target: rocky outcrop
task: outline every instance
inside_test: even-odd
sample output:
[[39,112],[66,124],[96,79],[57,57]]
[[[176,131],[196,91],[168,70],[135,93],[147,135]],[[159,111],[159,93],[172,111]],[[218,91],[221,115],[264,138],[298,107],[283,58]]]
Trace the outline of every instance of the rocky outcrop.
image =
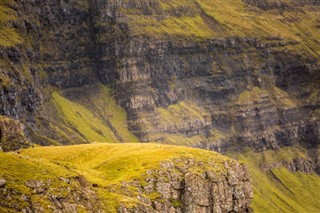
[[300,171],[307,174],[311,174],[316,172],[317,170],[317,166],[315,162],[311,159],[309,158],[307,159],[299,158],[294,160],[292,161],[294,162],[287,163],[289,164],[285,166],[292,172],[296,172]]
[[172,161],[162,162],[158,170],[149,170],[146,177],[143,181],[143,185],[138,181],[124,184],[123,188],[132,187],[136,188],[140,194],[136,197],[140,203],[128,208],[125,204],[122,204],[118,211],[121,213],[138,212],[158,212],[162,213],[169,212],[201,213],[210,212],[248,212],[250,203],[253,196],[253,192],[251,187],[250,178],[244,166],[238,163],[230,161],[224,163],[224,165],[217,165],[213,162],[207,163],[195,160],[191,158],[187,159],[176,159]]
[[182,213],[221,212],[225,213],[232,212],[250,212],[250,204],[253,197],[253,190],[251,184],[251,178],[245,165],[215,152],[183,147],[154,144],[133,144],[125,146],[124,144],[92,144],[61,147],[41,147],[23,150],[18,153],[0,153],[0,170],[0,212],[79,212],[83,211],[94,212],[145,212],[164,213],[171,212]]
[[[0,204],[0,208],[15,211],[27,213],[54,212],[77,212],[81,209],[86,209],[93,212],[101,209],[101,205],[95,192],[88,187],[81,187],[79,182],[74,178],[65,178],[61,177],[57,180],[50,179],[46,181],[38,180],[30,180],[25,182],[25,186],[32,190],[32,194],[22,194],[20,191],[10,187],[0,186],[0,195],[1,199]],[[61,184],[58,188],[56,184]]]
[[1,147],[3,151],[17,150],[19,149],[28,147],[30,145],[25,135],[25,125],[24,125],[18,121],[2,116],[0,116],[0,147]]

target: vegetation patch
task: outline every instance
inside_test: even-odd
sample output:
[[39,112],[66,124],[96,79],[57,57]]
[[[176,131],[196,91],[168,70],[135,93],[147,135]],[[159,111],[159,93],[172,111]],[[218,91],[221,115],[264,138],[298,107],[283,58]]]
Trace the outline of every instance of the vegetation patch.
[[14,10],[13,10],[9,7],[12,2],[13,1],[7,0],[0,0],[0,46],[7,47],[15,46],[16,45],[22,43],[23,40],[16,30],[10,26],[10,21],[14,21],[17,18]]
[[248,151],[243,154],[236,154],[233,156],[247,165],[253,181],[254,197],[251,206],[255,212],[318,212],[319,210],[320,177],[315,174],[305,174],[300,172],[292,173],[282,166],[282,162],[289,162],[296,158],[306,158],[307,154],[305,149],[298,146],[283,148],[277,151],[271,150],[260,153],[256,153],[252,151]]
[[57,92],[52,92],[52,101],[58,111],[58,115],[60,119],[61,119],[65,122],[67,126],[73,127],[78,133],[84,136],[87,140],[92,142],[96,141],[105,142],[118,142],[116,137],[110,128],[105,125],[101,119],[93,114],[90,110],[79,104],[71,101],[66,98],[62,96]]
[[210,117],[210,114],[205,110],[194,103],[190,101],[188,102],[180,102],[176,104],[171,105],[166,108],[157,108],[156,111],[159,115],[161,118],[161,126],[168,126],[172,125],[177,127],[182,126],[187,122],[197,120],[201,120],[199,121],[205,122],[206,119]]
[[183,146],[194,146],[200,144],[200,142],[206,140],[205,137],[199,134],[200,135],[195,135],[190,137],[184,136],[186,135],[176,134],[159,134],[157,137],[155,134],[151,137],[161,138],[161,142],[166,143],[164,144],[169,144]]
[[266,90],[258,87],[253,87],[252,89],[243,91],[239,96],[236,101],[237,106],[238,105],[250,105],[254,103],[261,103],[265,100],[263,99],[266,98],[270,100],[272,104],[281,107],[286,107],[291,108],[296,107],[296,106],[295,102],[291,99],[289,99],[289,95],[284,91],[279,88],[273,86],[272,88]]
[[218,154],[213,152],[189,148],[157,144],[105,144],[97,143],[99,144],[78,145],[62,147],[42,147],[24,150],[23,154],[31,157],[44,158],[54,163],[59,162],[60,165],[64,165],[84,175],[89,180],[101,186],[118,183],[140,177],[140,175],[148,170],[158,167],[160,162],[169,159],[178,158],[184,156],[192,156],[205,162],[209,161],[213,159],[219,162],[228,159]]
[[113,132],[116,136],[119,141],[124,142],[139,142],[138,138],[131,133],[128,129],[127,114],[123,108],[119,106],[115,98],[112,93],[112,89],[105,85],[99,84],[93,89],[95,90],[92,95],[91,95],[78,99],[78,103],[83,105],[90,110],[93,114],[97,114],[104,121],[105,125],[109,125]]
[[222,133],[215,129],[211,129],[210,131],[210,135],[208,137],[201,134],[197,134],[189,137],[185,135],[179,134],[167,134],[163,133],[153,134],[149,134],[145,137],[149,140],[157,140],[158,143],[170,144],[172,145],[185,146],[194,147],[199,145],[203,143],[208,144],[214,144],[218,142],[220,140],[224,139],[225,137]]
[[139,142],[138,138],[134,135],[128,129],[127,115],[124,109],[120,107],[114,97],[110,88],[101,84],[96,84],[98,85],[85,86],[79,91],[69,91],[72,93],[77,93],[82,94],[75,98],[67,98],[56,91],[52,93],[52,97],[50,109],[54,119],[51,122],[50,126],[53,131],[57,133],[54,139],[64,144],[72,144],[76,143],[75,138],[82,142],[84,140],[88,142]]
[[174,199],[170,200],[170,201],[173,207],[178,208],[182,206],[182,202],[181,201],[176,199]]
[[[295,41],[296,45],[286,45],[285,49],[295,51],[305,55],[306,54],[317,56],[320,54],[320,46],[318,41],[320,33],[318,25],[319,10],[313,8],[320,6],[307,7],[309,6],[302,7],[298,10],[285,10],[281,12],[273,10],[267,11],[251,7],[241,0],[226,1],[196,0],[182,0],[178,2],[173,0],[156,0],[152,6],[146,3],[144,7],[121,8],[120,12],[128,17],[132,35],[144,35],[161,38],[178,38],[198,40],[202,40],[211,38],[232,37],[252,37],[259,38],[267,43],[271,40],[267,38],[279,37],[281,41]],[[151,12],[147,14],[143,13],[147,10]]]
[[[206,167],[195,164],[191,170],[198,173],[200,168],[202,172],[212,169],[220,172],[225,170],[223,162],[230,161],[228,158],[214,152],[184,147],[156,144],[114,144],[100,143],[98,144],[92,144],[55,147],[38,147],[23,150],[20,155],[22,158],[31,160],[44,162],[45,165],[49,165],[50,173],[58,172],[68,170],[64,175],[73,174],[81,175],[87,180],[89,184],[95,186],[94,188],[105,207],[108,212],[114,212],[122,202],[127,206],[134,205],[139,201],[136,198],[139,193],[137,189],[129,186],[123,187],[124,182],[128,183],[137,180],[142,182],[145,181],[147,171],[159,169],[161,162],[179,159],[182,164],[183,159],[191,159],[195,162],[203,162],[203,165],[211,165],[213,161],[215,166]],[[161,196],[156,192],[145,195],[151,199],[161,200]],[[31,177],[34,171],[30,170],[26,171]],[[175,206],[180,205],[178,201],[172,201]],[[10,156],[13,154],[6,154]]]
[[244,105],[261,101],[262,99],[262,97],[268,96],[268,92],[258,87],[254,87],[250,90],[246,90],[241,93],[238,98],[236,102],[236,104],[240,105]]

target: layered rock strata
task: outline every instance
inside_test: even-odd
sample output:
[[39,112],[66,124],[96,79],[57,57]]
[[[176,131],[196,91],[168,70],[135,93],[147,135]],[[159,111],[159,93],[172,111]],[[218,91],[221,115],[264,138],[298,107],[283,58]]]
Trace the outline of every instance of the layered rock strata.
[[[58,133],[50,126],[59,126],[52,115],[48,111],[47,107],[53,87],[61,91],[68,88],[78,88],[79,94],[68,94],[67,98],[81,102],[81,95],[86,94],[84,85],[90,85],[102,82],[110,86],[117,101],[127,112],[129,129],[143,142],[154,141],[186,145],[222,151],[227,149],[234,144],[238,147],[248,146],[253,147],[258,151],[277,148],[298,142],[314,148],[319,142],[319,85],[319,64],[317,48],[317,40],[312,37],[314,32],[310,31],[308,35],[297,33],[298,38],[267,34],[255,35],[238,35],[219,21],[217,16],[205,7],[204,1],[190,2],[184,6],[172,5],[169,9],[165,2],[157,1],[138,2],[134,1],[59,1],[50,3],[38,0],[34,2],[25,2],[17,1],[11,6],[17,13],[17,20],[10,24],[26,39],[23,44],[8,48],[1,48],[2,59],[1,114],[23,120],[30,131],[65,144],[74,139],[60,141],[54,136]],[[197,20],[206,25],[199,29],[199,34],[183,35],[167,32],[167,21],[175,21],[179,24],[180,19],[184,21]],[[299,25],[304,18],[303,14],[317,14],[318,8],[316,3],[306,2],[303,7],[295,1],[287,3],[301,9],[289,12],[302,18],[292,21]],[[248,13],[256,13],[251,7],[269,3],[269,1],[249,1],[245,3],[238,1],[240,6],[248,9]],[[288,27],[292,20],[288,15],[273,10],[275,18],[279,16],[284,27]],[[67,135],[74,128],[68,124],[62,124],[67,126],[59,129]],[[312,30],[317,31],[316,16],[310,16],[312,20]],[[157,23],[162,23],[157,32],[152,25]],[[150,18],[150,22],[142,22],[146,18]]]

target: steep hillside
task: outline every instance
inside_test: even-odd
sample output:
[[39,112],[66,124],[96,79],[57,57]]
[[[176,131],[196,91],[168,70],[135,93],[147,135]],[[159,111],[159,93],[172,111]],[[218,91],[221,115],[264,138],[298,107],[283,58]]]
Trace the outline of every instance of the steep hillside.
[[[21,120],[25,123],[33,141],[43,144],[85,142],[93,140],[122,141],[136,141],[132,133],[142,141],[154,141],[184,144],[217,150],[224,150],[232,144],[248,145],[258,150],[271,149],[289,145],[294,141],[310,144],[318,144],[319,74],[319,5],[314,1],[300,3],[296,1],[230,1],[222,3],[203,0],[185,1],[101,1],[97,0],[61,1],[54,2],[14,2],[2,1],[1,28],[14,32],[15,36],[7,35],[18,40],[3,42],[1,46],[1,114]],[[94,127],[78,127],[66,119],[74,118],[65,108],[58,120],[47,111],[52,111],[52,102],[59,112],[60,107],[56,104],[57,94],[86,108],[86,119],[90,119],[89,113],[98,117]],[[114,104],[107,113],[100,107],[108,104],[110,97]],[[101,89],[100,82],[109,85],[107,94]],[[122,124],[115,124],[118,114]],[[132,131],[123,133],[122,128]],[[101,95],[109,97],[101,100]]]
[[1,164],[0,169],[0,212],[54,212],[58,211],[65,212],[95,212],[99,211],[112,212],[205,212],[214,210],[216,212],[228,212],[232,211],[243,212],[247,211],[252,198],[252,191],[248,174],[244,165],[216,153],[188,148],[150,144],[146,145],[136,144],[111,145],[107,144],[93,144],[63,147],[52,147],[27,149],[18,154],[10,153],[0,153]]
[[[102,5],[101,13],[106,12],[110,16],[109,10],[114,9],[113,21],[127,27],[115,30],[115,37],[125,34],[125,38],[115,42],[118,47],[115,51],[116,66],[104,75],[114,77],[115,88],[123,92],[117,98],[129,114],[130,128],[142,141],[173,141],[177,143],[194,138],[192,145],[218,150],[226,148],[232,143],[252,146],[258,150],[285,146],[296,140],[303,141],[306,136],[305,132],[315,132],[314,139],[308,139],[308,143],[315,140],[319,141],[317,123],[311,122],[313,110],[318,108],[319,56],[319,9],[317,5],[309,4],[297,6],[295,10],[278,9],[268,10],[261,10],[241,0],[223,2],[217,1],[144,1],[128,1],[109,8],[109,4]],[[105,15],[99,15],[96,23],[104,23],[102,27],[98,24],[98,33],[97,42],[104,56],[109,54],[104,51],[106,34],[103,30],[107,25],[99,19]],[[197,114],[191,113],[183,109],[185,102]],[[111,64],[101,57],[100,64]],[[212,140],[216,135],[219,140]],[[175,122],[167,122],[169,118]]]
[[[37,0],[32,1],[0,0],[0,148],[5,151],[16,150],[27,147],[33,143],[44,145],[65,145],[104,142],[103,147],[122,147],[111,143],[122,143],[130,149],[128,142],[154,142],[195,147],[222,152],[247,163],[254,179],[255,196],[252,206],[257,212],[272,208],[281,211],[317,211],[316,193],[309,187],[311,183],[316,189],[319,183],[320,163],[319,147],[320,135],[320,4],[313,0],[236,0],[228,1],[194,0],[62,0],[53,1]],[[60,169],[69,169],[84,176],[92,184],[98,187],[97,191],[89,189],[89,203],[79,204],[76,197],[85,196],[87,188],[78,191],[76,179],[71,181],[72,189],[77,196],[72,200],[62,202],[78,204],[71,208],[98,209],[102,206],[90,206],[91,201],[102,200],[104,196],[99,193],[101,182],[99,168],[112,167],[106,162],[90,165],[75,157],[74,162],[83,162],[84,168],[78,168],[71,158],[60,159],[56,152],[74,152],[64,148],[38,148],[33,150],[23,151],[34,158],[47,158],[48,165],[56,168],[51,175],[60,176]],[[120,202],[118,191],[113,196],[113,204],[121,202],[140,205],[127,205],[118,211],[151,211],[149,207],[165,211],[172,207],[181,207],[180,201],[163,193],[164,198],[154,197],[137,201],[137,186],[129,184],[128,197]],[[149,152],[140,153],[150,158],[142,158],[144,162],[158,155],[152,151],[155,145],[149,145]],[[112,149],[119,159],[131,165],[124,156],[127,151]],[[22,163],[15,155],[0,153],[6,159]],[[49,205],[62,205],[58,198],[48,198]],[[183,203],[185,210],[195,204],[186,197]],[[81,155],[83,149],[92,150],[90,144],[74,150]],[[207,202],[197,201],[197,206],[212,206],[211,199]],[[22,200],[18,207],[10,206],[5,207],[22,210],[26,204]],[[100,152],[93,150],[92,161]],[[25,165],[32,170],[35,164]],[[107,178],[113,174],[102,172]],[[205,186],[210,183],[199,180]],[[266,194],[266,199],[262,199],[261,194]],[[93,174],[86,174],[88,168]],[[114,166],[120,166],[118,160]],[[306,205],[299,203],[302,199]],[[234,209],[240,207],[232,204]]]
[[[319,154],[314,155],[304,148],[299,146],[295,146],[291,147],[287,147],[276,151],[272,150],[265,151],[261,153],[255,153],[251,150],[247,150],[240,154],[236,152],[227,154],[249,166],[248,167],[253,180],[252,182],[254,194],[254,198],[251,205],[254,212],[310,212],[319,212],[319,202],[320,182],[319,171],[315,171],[315,169],[320,167],[314,164],[315,157],[319,163]],[[313,151],[313,153],[319,153],[319,149]]]

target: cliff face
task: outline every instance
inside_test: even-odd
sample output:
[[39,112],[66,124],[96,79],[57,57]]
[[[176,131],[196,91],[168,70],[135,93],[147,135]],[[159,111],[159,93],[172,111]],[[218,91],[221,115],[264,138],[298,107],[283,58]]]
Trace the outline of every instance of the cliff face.
[[[316,114],[319,103],[319,43],[317,36],[319,19],[314,16],[319,13],[317,3],[307,2],[300,4],[295,1],[287,3],[298,10],[286,10],[285,14],[273,9],[272,13],[261,11],[248,5],[273,4],[268,1],[258,3],[254,1],[245,3],[238,1],[234,4],[246,11],[245,15],[259,16],[249,20],[238,14],[231,13],[247,24],[244,26],[223,16],[229,15],[228,9],[235,7],[226,3],[225,8],[219,9],[205,1],[185,2],[178,3],[157,1],[147,2],[108,2],[100,5],[98,1],[94,4],[100,9],[99,14],[94,16],[94,21],[97,32],[97,46],[99,50],[100,77],[113,85],[117,93],[116,97],[121,106],[129,113],[129,129],[143,141],[160,141],[178,144],[188,141],[188,145],[217,150],[224,150],[232,144],[253,147],[257,150],[274,149],[300,142],[312,147],[319,143],[319,119]],[[283,28],[283,33],[273,29],[265,23],[264,18],[269,18],[276,28]],[[241,29],[245,32],[236,32],[233,28]],[[308,18],[308,29],[303,25]],[[106,46],[110,44],[110,36],[114,44]],[[110,32],[109,27],[113,26],[114,30]]]
[[[0,1],[0,115],[0,146],[5,151],[18,149],[27,146],[26,138],[32,142],[45,145],[84,143],[97,141],[116,142],[156,142],[190,146],[219,151],[242,151],[244,147],[251,147],[256,151],[275,150],[300,144],[308,154],[266,166],[266,171],[285,166],[294,172],[301,171],[306,173],[319,172],[320,112],[319,84],[320,80],[319,5],[316,1],[239,0],[222,2],[205,0],[163,0],[141,1],[102,0],[12,1]],[[232,164],[223,174],[217,173],[214,178],[201,170],[182,170],[178,161],[150,173],[150,177],[139,183],[127,182],[123,188],[129,187],[128,194],[120,194],[128,199],[118,212],[146,211],[171,212],[247,211],[252,196],[247,177],[241,165]],[[101,197],[112,195],[116,203],[121,203],[111,186]],[[57,203],[53,198],[49,201],[58,207],[72,201],[63,199]],[[183,164],[202,164],[198,162],[183,161]],[[84,196],[85,191],[74,191],[77,195]],[[275,177],[286,177],[280,171]],[[233,174],[237,177],[237,182],[233,182]],[[136,194],[149,195],[136,198]],[[130,206],[132,199],[136,205]],[[162,175],[170,180],[161,179]],[[88,198],[95,200],[95,196]]]
[[[52,139],[61,143],[73,143],[73,139],[60,136],[56,137],[58,131],[83,141],[91,141],[87,137],[83,136],[76,127],[56,118],[49,113],[52,88],[58,88],[64,96],[87,107],[94,114],[97,109],[87,103],[86,97],[94,96],[85,85],[95,85],[99,82],[110,85],[117,103],[124,108],[127,114],[127,125],[130,131],[142,141],[157,141],[176,144],[183,144],[222,151],[233,144],[253,147],[257,150],[274,149],[291,144],[298,141],[314,147],[319,141],[319,119],[317,110],[319,105],[319,76],[318,3],[306,2],[299,4],[295,1],[285,2],[298,10],[285,9],[284,13],[271,6],[267,7],[260,5],[279,4],[269,1],[238,1],[234,4],[244,10],[240,11],[228,3],[218,7],[205,1],[183,2],[179,3],[156,1],[149,2],[121,1],[99,1],[59,1],[48,3],[43,1],[29,2],[16,2],[10,6],[16,13],[16,20],[7,25],[17,30],[24,39],[23,43],[2,49],[2,89],[1,114],[23,120],[27,124],[30,137],[37,142],[45,136],[48,145]],[[111,129],[115,141],[123,139],[108,117],[98,110],[99,117],[103,117],[102,124]],[[240,23],[232,18],[226,18],[232,15],[243,22]],[[275,27],[271,27],[265,21],[266,17]],[[96,132],[105,131],[98,128]],[[257,16],[250,19],[246,16]]]
[[[87,58],[86,49],[91,46],[86,43],[90,42],[89,35],[89,30],[86,29],[87,17],[87,13],[77,8],[77,4],[72,5],[74,8],[67,12],[66,8],[70,6],[58,2],[50,3],[44,1],[28,2],[17,1],[10,4],[10,6],[14,11],[13,13],[16,17],[12,24],[12,28],[15,28],[23,39],[22,43],[14,46],[2,47],[1,54],[2,88],[1,114],[7,115],[12,117],[21,118],[27,113],[33,116],[38,113],[44,101],[48,99],[43,92],[42,88],[48,84],[56,86],[71,86],[82,85],[78,83],[85,80],[90,81],[94,75],[86,75],[85,72],[90,73],[90,66],[86,65]],[[77,34],[77,39],[71,39],[76,36]],[[65,26],[60,29],[59,26]]]
[[[163,162],[159,170],[153,171],[148,171],[148,175],[145,187],[133,182],[133,186],[138,187],[139,192],[143,194],[154,194],[159,197],[152,199],[142,196],[138,196],[138,200],[142,203],[132,208],[122,206],[118,209],[120,213],[130,212],[205,212],[247,212],[253,195],[249,176],[245,168],[238,164],[226,164],[224,165],[228,172],[222,175],[212,171],[201,172],[201,169],[210,167],[210,163],[206,165],[200,162],[196,162],[192,159],[177,159],[172,162]],[[192,168],[197,169],[200,173],[195,173]],[[211,164],[213,166],[213,161]]]

